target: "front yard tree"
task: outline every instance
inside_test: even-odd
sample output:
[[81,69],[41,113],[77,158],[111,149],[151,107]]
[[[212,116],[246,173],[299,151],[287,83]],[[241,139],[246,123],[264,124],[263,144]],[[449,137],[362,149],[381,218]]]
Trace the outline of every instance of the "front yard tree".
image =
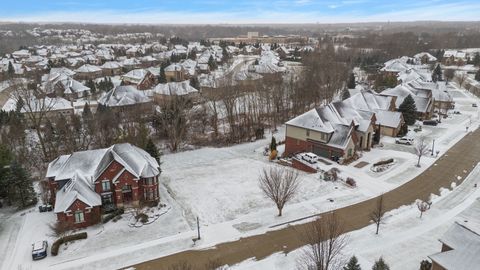
[[211,70],[215,70],[217,67],[216,61],[215,60],[211,54],[210,57],[208,61],[208,65],[210,69]]
[[455,74],[455,70],[453,69],[446,69],[445,72],[445,78],[449,81],[450,81],[454,78]]
[[159,83],[167,83],[167,80],[163,64],[160,68],[160,71],[158,79]]
[[418,201],[417,204],[417,208],[419,209],[420,213],[420,218],[422,218],[424,212],[425,212],[430,209],[431,203],[430,203],[423,201]]
[[416,113],[417,109],[413,97],[410,95],[408,95],[399,107],[399,110],[402,114],[406,124],[411,125],[415,124],[416,118]]
[[415,146],[415,154],[416,154],[418,158],[417,165],[415,166],[420,167],[420,163],[421,157],[428,153],[428,146],[424,137],[423,136],[419,138]]
[[9,62],[7,70],[7,72],[9,76],[13,76],[15,74],[15,70],[13,66],[12,62]]
[[376,205],[374,210],[371,214],[371,217],[376,226],[376,234],[380,233],[379,232],[379,228],[383,220],[384,215],[385,213],[385,209],[383,201],[383,193],[382,195],[378,197]]
[[348,237],[344,234],[343,225],[333,212],[324,214],[319,218],[309,224],[301,237],[306,247],[299,260],[299,268],[307,270],[313,269],[320,270],[332,270],[341,269],[342,266],[345,265],[345,261],[341,254],[348,242]]
[[479,81],[480,83],[480,69],[476,72],[475,76],[475,80]]
[[350,73],[349,78],[347,85],[348,88],[350,89],[354,89],[356,86],[355,77],[354,73]]
[[361,270],[361,268],[356,257],[354,256],[352,256],[347,265],[343,267],[343,270]]
[[372,268],[372,270],[390,270],[389,266],[386,263],[381,256],[378,261],[375,262]]
[[259,185],[264,194],[269,198],[276,204],[278,211],[278,216],[282,216],[282,211],[286,203],[290,201],[296,194],[298,190],[299,186],[299,182],[298,173],[292,170],[275,167],[272,166],[268,169],[263,169],[263,170],[259,178]]
[[273,135],[271,140],[270,147],[270,151],[274,151],[275,150],[276,152],[277,148],[277,145],[276,140],[274,136]]

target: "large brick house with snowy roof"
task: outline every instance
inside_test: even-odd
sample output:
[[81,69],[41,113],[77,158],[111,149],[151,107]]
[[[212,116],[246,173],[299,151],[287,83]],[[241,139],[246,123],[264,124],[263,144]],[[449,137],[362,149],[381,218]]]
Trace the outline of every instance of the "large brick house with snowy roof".
[[46,176],[48,183],[51,203],[54,204],[54,210],[59,221],[72,223],[74,227],[79,228],[92,225],[100,221],[102,212],[127,206],[137,206],[142,203],[153,202],[158,202],[159,198],[158,185],[160,170],[158,162],[145,151],[130,144],[117,144],[108,148],[76,152],[70,155],[61,155],[49,164]]

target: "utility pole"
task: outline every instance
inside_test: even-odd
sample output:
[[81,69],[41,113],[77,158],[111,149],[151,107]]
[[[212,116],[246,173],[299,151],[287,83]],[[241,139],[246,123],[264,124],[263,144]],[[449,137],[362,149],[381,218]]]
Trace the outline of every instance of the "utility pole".
[[200,232],[199,219],[197,215],[197,240],[200,240],[201,239]]

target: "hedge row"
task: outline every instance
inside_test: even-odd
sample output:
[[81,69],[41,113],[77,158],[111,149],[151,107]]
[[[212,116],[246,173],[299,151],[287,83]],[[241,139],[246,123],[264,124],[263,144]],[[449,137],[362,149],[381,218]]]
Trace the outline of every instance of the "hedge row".
[[76,240],[86,239],[87,237],[87,232],[81,232],[83,233],[74,234],[57,239],[52,245],[51,250],[52,257],[58,255],[59,247],[64,243],[65,243]]
[[124,209],[122,208],[120,208],[116,210],[111,213],[108,214],[103,216],[102,222],[105,224],[106,223],[115,217],[119,215],[122,215],[124,213]]
[[374,167],[382,165],[389,164],[394,162],[394,159],[387,159],[389,160],[380,161],[372,165],[374,166]]

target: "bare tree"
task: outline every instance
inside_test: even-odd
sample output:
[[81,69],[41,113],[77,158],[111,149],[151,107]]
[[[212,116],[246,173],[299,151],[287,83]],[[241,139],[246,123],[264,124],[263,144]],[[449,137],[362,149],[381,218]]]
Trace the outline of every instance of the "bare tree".
[[51,236],[59,238],[62,238],[68,236],[74,228],[72,222],[66,221],[62,221],[58,220],[54,223],[49,225],[49,227],[51,231]]
[[461,72],[457,73],[459,75],[457,76],[456,77],[460,88],[462,88],[468,77],[467,73],[465,72]]
[[48,188],[48,184],[47,181],[41,181],[39,182],[40,194],[40,198],[43,204],[45,205],[49,204],[50,198],[50,192]]
[[299,259],[298,265],[300,269],[313,270],[333,270],[340,269],[346,262],[341,253],[347,244],[348,238],[344,233],[343,225],[335,215],[333,212],[331,213],[327,213],[306,226],[306,230],[302,233],[301,238],[306,245],[304,252]]
[[177,151],[181,144],[186,138],[189,123],[186,110],[189,108],[190,101],[188,99],[181,97],[176,97],[176,96],[168,101],[161,104],[161,112],[159,118],[162,125],[163,129],[167,136],[170,149],[174,152]]
[[261,189],[265,195],[269,198],[276,204],[278,211],[278,216],[282,216],[282,211],[285,204],[291,200],[296,194],[299,186],[298,173],[290,169],[286,169],[272,166],[268,169],[263,169],[263,171],[259,178],[259,184]]
[[422,218],[424,212],[425,212],[430,209],[431,205],[432,204],[424,201],[417,201],[417,208],[419,209],[420,213],[420,218]]
[[418,158],[417,165],[415,166],[420,167],[420,163],[421,157],[428,153],[428,146],[426,142],[425,137],[421,136],[418,140],[415,146],[415,154],[416,154]]
[[376,205],[374,210],[371,214],[371,218],[376,225],[376,234],[378,234],[380,225],[382,224],[383,218],[385,213],[385,209],[383,201],[383,193],[382,195],[378,197]]
[[52,98],[44,97],[37,97],[32,89],[30,90],[21,86],[17,86],[12,94],[17,106],[17,110],[18,110],[24,114],[29,125],[31,128],[35,129],[41,148],[43,155],[45,161],[49,161],[51,158],[50,154],[47,150],[46,143],[44,136],[42,132],[42,126],[49,117],[49,113],[55,105],[57,100]]

